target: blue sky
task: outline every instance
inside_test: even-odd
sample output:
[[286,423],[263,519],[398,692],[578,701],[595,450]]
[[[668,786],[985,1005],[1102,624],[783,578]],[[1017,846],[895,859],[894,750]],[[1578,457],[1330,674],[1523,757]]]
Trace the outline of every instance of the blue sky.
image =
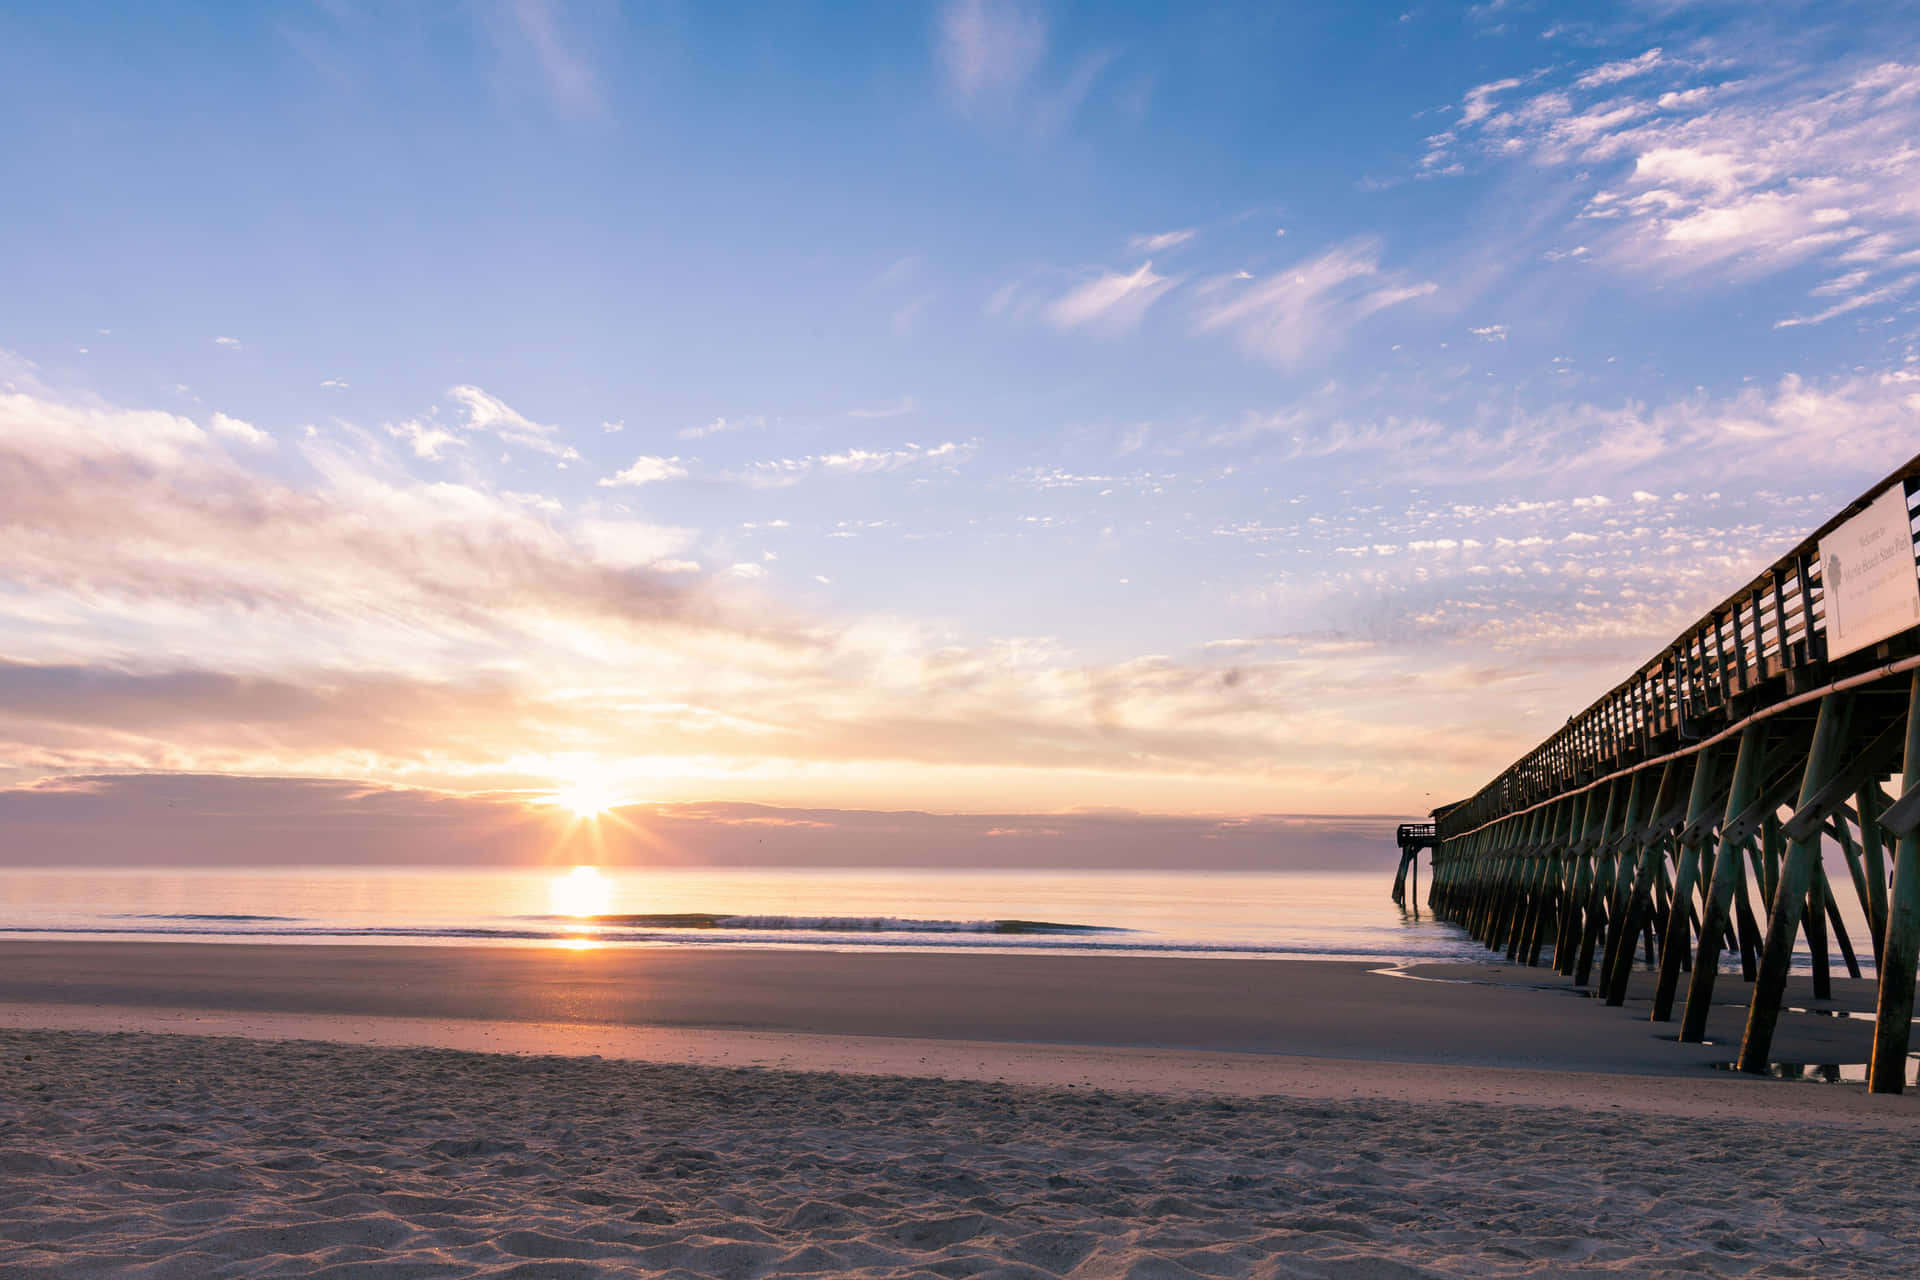
[[0,694],[0,782],[165,771],[358,779],[383,785],[538,794],[589,775],[626,798],[966,811],[1364,812],[1412,809],[1471,790],[1920,443],[1920,28],[1912,5],[1659,3],[1477,6],[577,5],[28,6],[0,17]]

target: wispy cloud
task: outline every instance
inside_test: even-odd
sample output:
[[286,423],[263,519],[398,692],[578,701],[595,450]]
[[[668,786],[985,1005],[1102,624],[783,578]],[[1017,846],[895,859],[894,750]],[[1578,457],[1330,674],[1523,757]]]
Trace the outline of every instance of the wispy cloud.
[[556,0],[493,0],[481,10],[488,15],[487,25],[509,73],[537,86],[542,97],[561,115],[581,117],[599,114],[604,108],[598,76],[585,48],[588,39],[572,26],[575,15]]
[[[1787,375],[1769,388],[1749,388],[1731,396],[1691,395],[1659,403],[1570,401],[1534,409],[1486,398],[1467,422],[1417,415],[1355,412],[1324,393],[1202,436],[1208,446],[1258,446],[1280,457],[1329,463],[1346,460],[1376,480],[1384,474],[1442,482],[1610,480],[1658,488],[1684,459],[1690,472],[1728,478],[1779,475],[1872,475],[1901,461],[1913,451],[1913,421],[1920,412],[1920,374],[1898,371],[1818,381]],[[1804,444],[1816,436],[1828,443],[1811,462]]]
[[797,484],[811,477],[826,475],[855,476],[885,474],[915,468],[955,468],[970,460],[978,447],[978,441],[949,441],[927,449],[913,442],[892,450],[849,449],[842,452],[756,462],[733,474],[732,478],[755,488],[782,488]]
[[974,106],[990,100],[1009,98],[1021,88],[1037,67],[1048,46],[1045,19],[1021,6],[1001,0],[953,0],[943,9],[938,22],[937,54],[950,93],[962,106]]
[[904,396],[895,401],[873,407],[860,407],[848,410],[848,417],[866,420],[878,420],[902,416],[915,412],[917,405],[913,396]]
[[[1824,308],[1812,313],[1783,318],[1775,322],[1775,329],[1820,324],[1858,310],[1897,300],[1911,293],[1920,281],[1920,274],[1910,274],[1889,281],[1872,288],[1861,289]],[[1857,285],[1857,278],[1852,272],[1847,278],[1851,284]],[[1811,291],[1817,296],[1823,294],[1821,288]]]
[[1193,239],[1197,233],[1195,229],[1189,228],[1153,234],[1138,234],[1129,238],[1128,247],[1132,251],[1152,254],[1171,250],[1185,244]]
[[469,432],[491,434],[509,443],[565,460],[577,459],[579,455],[574,448],[556,439],[559,428],[530,420],[498,398],[473,385],[461,385],[450,388],[446,393],[466,411],[463,426]]
[[734,418],[718,417],[704,425],[683,428],[677,434],[678,438],[685,440],[697,440],[750,429],[759,429],[765,427],[765,419],[760,414]]
[[1051,323],[1062,330],[1085,329],[1112,334],[1122,333],[1137,326],[1156,300],[1178,284],[1178,280],[1155,274],[1149,260],[1131,273],[1104,272],[1072,289],[1051,303],[1044,312]]
[[1436,292],[1437,284],[1382,270],[1378,242],[1359,240],[1334,247],[1293,267],[1262,278],[1221,277],[1206,285],[1194,321],[1199,332],[1225,332],[1249,355],[1282,366],[1295,365],[1316,347],[1338,343],[1350,330],[1377,312]]
[[1655,47],[1636,57],[1603,64],[1577,76],[1574,83],[1578,88],[1591,89],[1613,84],[1646,74],[1662,62],[1663,52],[1659,47]]
[[685,477],[689,474],[678,457],[642,456],[636,458],[632,464],[613,475],[601,479],[597,483],[603,487],[636,487]]
[[237,351],[242,349],[242,344],[238,339],[228,336],[218,336],[211,339],[214,344],[229,350]]

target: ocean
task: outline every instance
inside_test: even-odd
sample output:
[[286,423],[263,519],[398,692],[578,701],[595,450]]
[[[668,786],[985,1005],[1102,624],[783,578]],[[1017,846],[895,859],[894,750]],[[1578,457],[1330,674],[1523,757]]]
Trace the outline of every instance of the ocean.
[[0,937],[409,945],[454,943],[507,946],[694,946],[967,951],[983,949],[1397,961],[1472,959],[1488,954],[1456,928],[1390,902],[1391,871],[1255,873],[726,869],[379,870],[317,867],[267,870],[0,870]]

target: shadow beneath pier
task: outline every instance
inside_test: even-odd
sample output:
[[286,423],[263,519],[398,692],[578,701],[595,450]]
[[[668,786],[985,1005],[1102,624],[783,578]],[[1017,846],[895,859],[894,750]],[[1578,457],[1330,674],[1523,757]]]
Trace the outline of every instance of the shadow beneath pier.
[[[1564,996],[1577,1000],[1596,1025],[1615,1035],[1633,1033],[1666,1044],[1678,1061],[1730,1071],[1744,1032],[1752,990],[1735,971],[1721,974],[1702,1044],[1680,1044],[1678,1038],[1685,988],[1672,1021],[1655,1024],[1650,1018],[1657,975],[1648,970],[1636,970],[1631,976],[1624,1005],[1610,1009],[1596,997],[1599,993],[1549,969],[1492,960],[1484,962],[1436,963],[1401,966],[1391,975],[1424,982],[1489,986]],[[1791,976],[1771,1051],[1775,1078],[1863,1084],[1873,1039],[1875,983],[1872,979],[1832,979],[1833,999],[1816,1001],[1809,976]]]

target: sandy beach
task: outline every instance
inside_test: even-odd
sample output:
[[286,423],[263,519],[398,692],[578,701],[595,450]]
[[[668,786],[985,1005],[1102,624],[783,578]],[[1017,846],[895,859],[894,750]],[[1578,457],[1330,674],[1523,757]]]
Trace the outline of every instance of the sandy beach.
[[1911,1129],[1897,1136],[1828,1130],[1809,1114],[1788,1123],[1660,1118],[1588,1108],[1216,1098],[862,1076],[163,1035],[0,1032],[6,1099],[0,1118],[0,1273],[27,1278],[107,1275],[572,1276],[627,1274],[716,1277],[801,1275],[1071,1277],[1551,1275],[1696,1271],[1712,1275],[1889,1276],[1911,1270],[1920,1242],[1907,1205],[1915,1167]]
[[[1920,1232],[1903,1206],[1920,1166],[1920,1099],[1867,1097],[1860,1087],[1739,1078],[1706,1066],[1725,1046],[1675,1046],[1636,1009],[1606,1010],[1537,973],[1488,964],[1380,972],[1343,964],[705,951],[566,953],[475,948],[151,946],[84,943],[0,947],[0,1274],[11,1276],[785,1275],[1170,1277],[1650,1274],[1886,1276],[1920,1265]],[[1840,1031],[1840,1050],[1857,1019],[1807,1018]]]

